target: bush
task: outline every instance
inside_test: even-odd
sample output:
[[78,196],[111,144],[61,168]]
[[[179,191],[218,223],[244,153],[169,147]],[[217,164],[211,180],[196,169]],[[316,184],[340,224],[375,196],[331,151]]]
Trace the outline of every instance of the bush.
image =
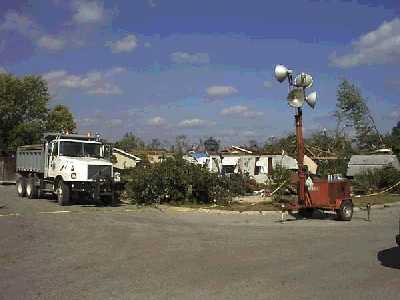
[[216,202],[220,204],[225,204],[230,202],[233,196],[242,195],[250,191],[254,184],[248,175],[234,174],[227,176],[209,172],[206,168],[187,162],[179,156],[176,156],[155,164],[137,166],[129,170],[123,177],[127,181],[126,188],[127,193],[134,203],[142,204],[163,203],[167,203],[176,202],[180,203],[188,201],[205,203]]
[[[354,189],[359,192],[364,193],[371,193],[381,191],[392,186],[397,183],[400,179],[400,172],[392,166],[388,166],[379,169],[371,170],[367,171],[362,174],[354,176]],[[400,187],[398,186],[390,192],[400,192]]]
[[268,179],[266,183],[267,187],[267,188],[271,193],[275,191],[276,189],[276,191],[273,196],[272,195],[274,201],[278,201],[282,200],[282,197],[284,193],[289,187],[291,183],[290,181],[291,175],[291,171],[280,165],[277,165],[275,169],[273,170],[272,175]]

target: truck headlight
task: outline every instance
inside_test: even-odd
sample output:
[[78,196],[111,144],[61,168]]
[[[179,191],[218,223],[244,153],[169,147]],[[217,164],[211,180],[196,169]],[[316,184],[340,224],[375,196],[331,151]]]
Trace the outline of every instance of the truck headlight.
[[118,172],[114,172],[114,177],[113,175],[114,182],[120,182],[120,173]]
[[71,179],[76,179],[77,175],[76,177],[76,173],[71,173]]

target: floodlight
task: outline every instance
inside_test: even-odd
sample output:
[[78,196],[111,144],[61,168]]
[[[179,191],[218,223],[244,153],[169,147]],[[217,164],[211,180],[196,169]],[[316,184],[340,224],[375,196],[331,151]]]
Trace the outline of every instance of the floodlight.
[[310,93],[308,96],[307,96],[305,100],[310,107],[314,109],[314,108],[316,104],[317,98],[317,93],[315,92]]
[[276,65],[275,70],[275,75],[276,79],[280,82],[282,82],[286,79],[288,75],[290,70],[289,70],[283,65]]
[[289,106],[297,108],[302,107],[304,103],[305,97],[304,90],[301,88],[296,88],[292,90],[291,90],[287,97],[288,102]]
[[297,75],[294,81],[294,85],[298,87],[301,87],[308,88],[312,86],[313,82],[312,76],[308,74],[304,73],[299,73],[301,74]]

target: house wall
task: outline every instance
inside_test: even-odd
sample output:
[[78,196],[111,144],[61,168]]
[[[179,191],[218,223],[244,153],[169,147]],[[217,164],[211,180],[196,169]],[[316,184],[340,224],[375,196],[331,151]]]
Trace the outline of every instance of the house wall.
[[113,163],[114,168],[123,169],[132,168],[130,167],[135,167],[137,163],[135,159],[131,158],[117,152],[112,153],[115,157],[117,162]]

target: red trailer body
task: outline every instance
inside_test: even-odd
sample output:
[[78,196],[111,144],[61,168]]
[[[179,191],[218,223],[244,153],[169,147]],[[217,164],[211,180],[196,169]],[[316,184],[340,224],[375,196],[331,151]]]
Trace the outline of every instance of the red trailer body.
[[306,197],[305,207],[313,207],[331,209],[340,209],[342,202],[346,200],[351,201],[350,187],[349,182],[345,180],[341,180],[329,181],[325,179],[315,179],[313,182],[313,186],[311,190],[306,190]]
[[[353,207],[350,184],[348,180],[331,180],[318,178],[314,178],[312,187],[310,189],[305,186],[305,193],[304,202],[302,203],[298,201],[294,204],[290,204],[288,208],[290,210],[298,210],[300,214],[306,217],[310,217],[312,214],[314,209],[331,210],[335,211],[338,215],[338,219],[347,221],[351,220],[353,212]],[[292,184],[300,184],[297,176],[292,177]]]

